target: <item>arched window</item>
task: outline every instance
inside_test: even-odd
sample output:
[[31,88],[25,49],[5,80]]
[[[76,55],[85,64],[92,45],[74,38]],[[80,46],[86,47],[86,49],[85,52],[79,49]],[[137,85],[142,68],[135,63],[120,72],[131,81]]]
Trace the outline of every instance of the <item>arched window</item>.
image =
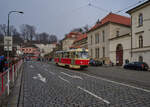
[[139,36],[139,48],[143,48],[143,37],[141,36]]
[[141,12],[139,15],[138,22],[139,26],[142,26],[143,24],[143,14]]
[[143,62],[143,57],[141,56],[139,56],[139,62]]

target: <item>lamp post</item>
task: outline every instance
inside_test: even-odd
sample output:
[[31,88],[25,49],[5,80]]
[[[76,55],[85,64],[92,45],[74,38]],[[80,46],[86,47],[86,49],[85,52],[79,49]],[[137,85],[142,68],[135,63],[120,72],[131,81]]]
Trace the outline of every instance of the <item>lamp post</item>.
[[[20,13],[20,14],[23,14],[23,12],[22,11],[11,11],[8,14],[7,36],[11,36],[9,35],[10,33],[9,33],[9,18],[10,18],[10,15],[11,13]],[[11,38],[11,40],[7,40],[6,42],[7,42],[7,63],[8,63],[8,69],[9,69],[9,51],[11,51],[9,49],[10,46],[9,46],[10,45],[10,41],[12,42],[13,39]],[[8,73],[8,87],[7,88],[8,89],[8,95],[9,95],[9,73]],[[5,41],[4,42],[5,42]]]

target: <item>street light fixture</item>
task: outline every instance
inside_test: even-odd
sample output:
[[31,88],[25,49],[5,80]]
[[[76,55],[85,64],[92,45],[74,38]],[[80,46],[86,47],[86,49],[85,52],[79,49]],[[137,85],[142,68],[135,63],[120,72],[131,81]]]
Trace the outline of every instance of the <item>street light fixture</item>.
[[11,13],[17,13],[24,14],[24,12],[20,11],[10,11],[8,14],[8,19],[7,32],[7,36],[9,36],[9,18]]

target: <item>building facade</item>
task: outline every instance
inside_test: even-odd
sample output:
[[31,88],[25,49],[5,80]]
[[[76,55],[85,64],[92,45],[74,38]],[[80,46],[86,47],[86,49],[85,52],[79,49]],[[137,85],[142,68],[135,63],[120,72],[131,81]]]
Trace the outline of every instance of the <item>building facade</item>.
[[85,34],[82,34],[78,36],[76,40],[75,40],[70,48],[76,49],[79,48],[83,48],[88,49],[87,36],[86,32]]
[[132,42],[131,47],[132,45],[132,52],[131,50],[132,56],[132,61],[140,61],[144,62],[143,61],[149,64],[150,66],[150,0],[147,1],[140,5],[126,12],[129,13],[131,15],[132,21]]
[[75,32],[71,32],[67,35],[66,36],[62,41],[62,49],[65,51],[69,50],[73,43],[81,33]]
[[41,57],[45,57],[43,56],[45,55],[52,52],[55,47],[56,49],[56,44],[58,43],[55,43],[51,44],[36,44],[34,45],[40,49]]
[[[129,49],[131,48],[130,45],[131,42],[130,37],[128,34],[131,32],[130,29],[130,18],[123,16],[118,15],[116,14],[110,13],[100,21],[87,32],[88,38],[88,48],[90,57],[101,61],[106,64],[110,64],[110,62],[112,62],[116,64],[118,63],[118,65],[122,65],[124,61],[124,59],[129,59]],[[118,47],[122,48],[122,52],[123,51],[121,54],[121,50],[119,53],[119,48],[116,48]],[[128,41],[123,41],[126,40]],[[124,53],[125,51],[125,55]]]
[[33,46],[28,46],[20,48],[20,51],[24,54],[22,55],[26,58],[33,59],[38,59],[36,58],[40,57],[40,51],[37,47]]

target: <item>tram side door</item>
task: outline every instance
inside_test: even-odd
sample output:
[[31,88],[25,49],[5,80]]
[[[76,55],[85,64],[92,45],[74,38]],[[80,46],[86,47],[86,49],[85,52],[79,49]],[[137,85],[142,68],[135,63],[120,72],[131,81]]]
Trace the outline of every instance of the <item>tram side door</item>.
[[71,65],[75,65],[75,52],[71,52]]

